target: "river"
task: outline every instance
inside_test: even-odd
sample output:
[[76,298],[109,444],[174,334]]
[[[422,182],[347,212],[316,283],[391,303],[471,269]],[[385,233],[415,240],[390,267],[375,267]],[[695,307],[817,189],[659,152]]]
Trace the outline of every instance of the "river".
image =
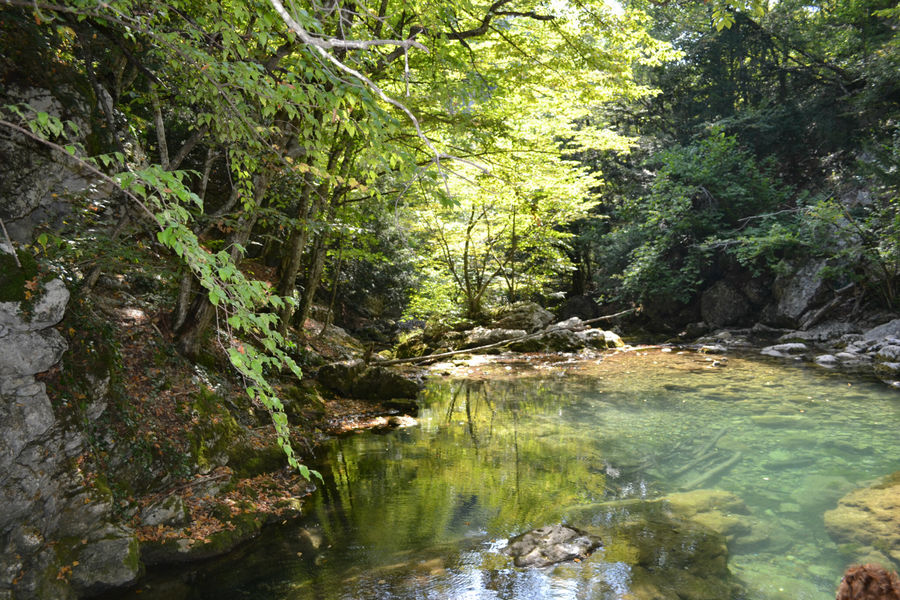
[[[308,501],[302,520],[266,530],[263,536],[221,560],[151,575],[134,598],[251,599],[580,599],[720,598],[726,586],[731,597],[752,600],[823,600],[831,597],[854,552],[830,539],[822,517],[846,493],[900,469],[900,393],[879,382],[803,364],[751,356],[709,356],[690,351],[652,348],[585,359],[488,359],[439,369],[420,399],[419,425],[385,432],[367,432],[335,439],[321,457],[325,483]],[[515,568],[502,550],[509,536],[561,521],[599,533],[605,546],[583,561],[538,570]],[[700,517],[729,536],[727,554],[720,556],[721,540],[672,518],[663,497],[720,502],[719,510]]]

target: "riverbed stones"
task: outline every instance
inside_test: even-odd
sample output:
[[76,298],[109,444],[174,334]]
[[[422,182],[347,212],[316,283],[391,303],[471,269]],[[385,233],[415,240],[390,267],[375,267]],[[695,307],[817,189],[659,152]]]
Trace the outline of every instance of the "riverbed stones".
[[587,558],[596,548],[601,546],[601,539],[569,525],[556,524],[535,529],[510,539],[509,543],[504,552],[514,558],[514,564],[519,567],[534,567],[539,568],[570,560]]
[[753,516],[742,499],[732,492],[714,489],[702,489],[687,492],[670,494],[660,499],[673,515],[702,525],[724,536],[730,550],[744,552],[755,551],[769,544],[772,534],[771,527]]
[[891,564],[887,565],[892,569],[900,569],[900,470],[875,485],[855,490],[840,498],[836,508],[826,512],[824,518],[826,528],[830,536],[855,558],[878,553],[890,560]]

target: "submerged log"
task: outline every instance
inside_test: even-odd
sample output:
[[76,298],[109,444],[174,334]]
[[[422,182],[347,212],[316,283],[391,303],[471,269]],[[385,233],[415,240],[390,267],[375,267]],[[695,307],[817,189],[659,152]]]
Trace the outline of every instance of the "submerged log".
[[732,457],[707,471],[681,487],[681,489],[686,490],[693,489],[698,487],[710,479],[729,469],[742,458],[742,452],[736,452]]

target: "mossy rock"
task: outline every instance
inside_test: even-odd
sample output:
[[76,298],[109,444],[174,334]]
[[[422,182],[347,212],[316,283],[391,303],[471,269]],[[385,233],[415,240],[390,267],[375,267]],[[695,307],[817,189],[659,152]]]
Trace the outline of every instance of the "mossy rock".
[[172,540],[144,542],[141,546],[141,558],[147,566],[193,562],[223,555],[230,552],[243,543],[255,537],[266,523],[265,515],[253,511],[229,516],[227,522],[229,526],[202,539],[183,538]]
[[260,447],[252,444],[247,441],[233,445],[228,451],[228,463],[238,478],[250,478],[265,473],[277,471],[286,465],[286,456],[283,450],[275,443]]
[[244,439],[244,431],[224,404],[224,400],[215,394],[202,388],[191,408],[197,416],[197,423],[189,434],[192,454],[195,462],[202,471],[208,471],[218,466],[228,464],[230,451]]
[[0,302],[24,302],[29,299],[26,293],[27,290],[25,284],[36,277],[39,273],[38,263],[28,251],[18,250],[17,255],[22,266],[17,265],[14,256],[0,250]]

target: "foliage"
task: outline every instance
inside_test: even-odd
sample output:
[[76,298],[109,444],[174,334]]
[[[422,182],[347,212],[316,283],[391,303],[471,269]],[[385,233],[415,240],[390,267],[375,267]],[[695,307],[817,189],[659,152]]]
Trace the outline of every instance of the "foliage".
[[625,208],[628,218],[627,225],[613,235],[619,240],[630,239],[637,245],[630,250],[628,262],[621,275],[623,296],[638,301],[667,298],[686,303],[703,283],[717,243],[716,236],[724,232],[737,232],[758,214],[775,210],[787,200],[788,192],[773,178],[771,165],[759,164],[751,154],[739,147],[736,139],[714,131],[710,136],[686,147],[675,147],[661,152],[652,158],[660,164],[646,197],[638,199]]

